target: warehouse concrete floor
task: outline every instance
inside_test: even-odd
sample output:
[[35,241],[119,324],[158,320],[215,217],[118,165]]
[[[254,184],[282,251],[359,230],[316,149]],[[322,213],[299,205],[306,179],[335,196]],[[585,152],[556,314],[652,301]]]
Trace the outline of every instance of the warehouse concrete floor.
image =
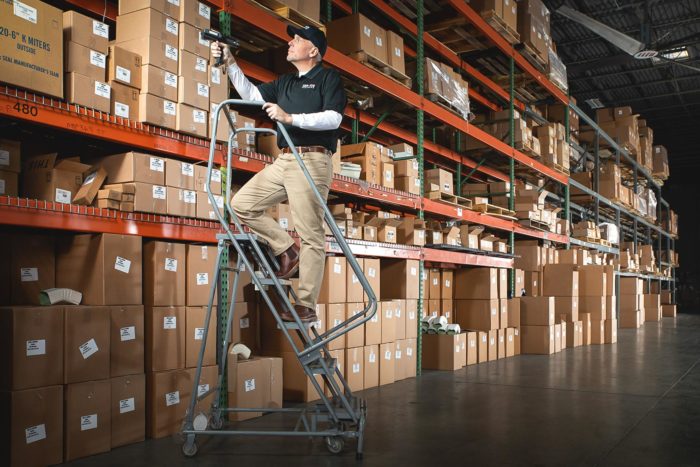
[[[463,464],[484,465],[696,465],[700,462],[700,315],[680,315],[677,319],[665,318],[662,323],[647,323],[641,330],[621,330],[618,344],[570,349],[553,356],[523,356],[472,366],[456,372],[426,372],[422,377],[363,392],[369,407],[365,461],[356,462],[352,440],[340,456],[329,454],[320,442],[274,438],[242,439],[220,438],[200,441],[197,458],[183,459],[177,439],[170,438],[133,445],[69,464],[75,466],[205,466],[228,465],[340,466],[351,465],[382,466]],[[263,417],[253,423],[274,428],[269,417]]]

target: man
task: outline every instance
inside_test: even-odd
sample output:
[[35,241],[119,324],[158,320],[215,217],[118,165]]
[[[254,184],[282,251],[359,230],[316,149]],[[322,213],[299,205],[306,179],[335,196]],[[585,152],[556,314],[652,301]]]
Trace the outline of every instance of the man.
[[[327,198],[332,176],[331,156],[336,149],[339,128],[346,103],[346,97],[338,72],[320,65],[328,45],[325,36],[318,28],[307,26],[301,29],[290,26],[286,29],[290,37],[287,59],[299,72],[281,76],[272,82],[255,86],[244,76],[227,46],[217,42],[211,44],[213,59],[222,57],[232,83],[244,100],[265,101],[263,108],[272,120],[282,123],[296,147],[325,202]],[[299,270],[299,290],[295,310],[302,321],[316,321],[315,307],[324,273],[325,257],[325,242],[323,208],[313,193],[286,141],[278,131],[277,144],[283,151],[275,161],[253,177],[233,198],[232,207],[241,220],[255,233],[269,244],[281,266],[276,276],[286,279],[291,277]],[[267,209],[288,199],[296,228],[301,240],[301,248],[297,247],[291,237],[266,213]],[[283,320],[294,321],[293,317],[286,310],[279,314]]]

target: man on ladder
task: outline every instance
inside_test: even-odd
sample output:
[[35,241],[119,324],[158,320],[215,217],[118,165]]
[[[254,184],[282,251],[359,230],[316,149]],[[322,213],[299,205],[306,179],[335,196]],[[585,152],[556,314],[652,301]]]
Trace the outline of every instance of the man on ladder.
[[[288,26],[287,31],[290,37],[287,59],[299,72],[282,75],[271,82],[255,86],[245,76],[235,60],[228,46],[218,42],[212,42],[211,49],[215,60],[223,56],[223,63],[234,87],[244,100],[265,101],[263,108],[271,119],[283,124],[322,196],[326,201],[332,177],[332,155],[336,149],[346,98],[339,74],[336,70],[323,67],[321,63],[327,48],[326,37],[320,29],[310,26],[299,28]],[[243,186],[232,201],[232,209],[250,229],[269,244],[280,265],[276,275],[287,280],[299,271],[299,292],[295,309],[301,321],[317,321],[315,308],[323,276],[325,263],[325,242],[323,210],[285,140],[277,131],[277,145],[283,150],[273,164],[266,167]],[[300,249],[281,226],[266,213],[267,209],[288,199],[301,242]],[[284,321],[295,321],[287,310],[279,314]]]

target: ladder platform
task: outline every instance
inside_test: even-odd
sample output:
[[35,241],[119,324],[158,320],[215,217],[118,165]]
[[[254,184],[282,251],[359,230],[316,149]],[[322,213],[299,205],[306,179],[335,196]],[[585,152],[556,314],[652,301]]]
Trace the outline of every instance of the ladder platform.
[[[274,280],[271,278],[259,277],[259,280],[262,286],[266,287],[269,286],[274,286]],[[277,281],[284,287],[290,287],[293,285],[292,284],[291,280],[283,279],[279,279],[278,277]]]
[[320,359],[313,362],[308,365],[308,367],[312,374],[325,374],[328,376],[334,376],[337,365],[337,359],[328,357],[329,358],[324,358],[328,371],[321,365]]

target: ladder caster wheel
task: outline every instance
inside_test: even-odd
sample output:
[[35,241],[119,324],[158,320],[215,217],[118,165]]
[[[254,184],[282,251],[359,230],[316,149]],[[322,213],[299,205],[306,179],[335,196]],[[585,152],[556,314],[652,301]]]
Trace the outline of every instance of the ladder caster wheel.
[[335,454],[339,454],[343,450],[344,444],[344,439],[339,436],[329,436],[325,438],[325,443],[327,448],[331,453]]
[[193,441],[191,442],[185,442],[182,446],[182,451],[185,457],[193,457],[197,454],[198,448],[197,443]]
[[215,415],[210,418],[209,423],[209,427],[213,430],[221,430],[223,426],[224,423],[222,417],[219,415]]

